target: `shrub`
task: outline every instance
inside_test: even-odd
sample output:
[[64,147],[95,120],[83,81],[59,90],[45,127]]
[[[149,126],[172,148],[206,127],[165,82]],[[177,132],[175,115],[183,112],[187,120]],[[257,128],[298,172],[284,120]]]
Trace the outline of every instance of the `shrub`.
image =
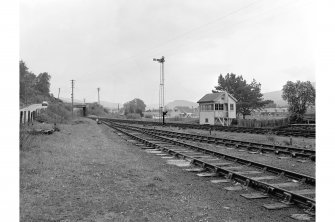
[[231,123],[231,125],[237,125],[238,123],[237,119],[233,119]]
[[71,105],[69,105],[62,103],[52,103],[48,105],[47,109],[43,110],[41,110],[41,112],[40,116],[37,117],[37,120],[40,121],[52,123],[66,123],[67,121],[71,119],[72,113]]
[[95,103],[88,105],[87,111],[87,115],[105,116],[107,116],[109,113],[109,109],[105,108],[101,105],[98,104],[98,103]]
[[153,117],[153,115],[151,114],[145,114],[144,117],[147,118],[152,119]]

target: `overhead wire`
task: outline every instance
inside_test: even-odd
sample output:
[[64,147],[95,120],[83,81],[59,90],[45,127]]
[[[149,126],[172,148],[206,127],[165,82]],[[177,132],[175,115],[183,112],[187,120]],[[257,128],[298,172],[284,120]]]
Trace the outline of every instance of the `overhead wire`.
[[211,24],[213,24],[225,18],[234,14],[238,13],[247,8],[249,8],[259,2],[264,1],[262,0],[257,0],[243,7],[237,9],[230,12],[211,21],[201,25],[189,30],[170,39],[160,43],[151,48],[147,50],[145,51],[147,52],[141,51],[141,52],[129,57],[127,57],[115,63],[114,63],[110,65],[115,65],[126,61],[132,58],[140,56],[143,56],[143,53],[147,53],[166,44],[170,42],[172,42],[195,31],[203,28]]
[[[227,17],[240,12],[247,8],[249,8],[254,5],[258,2],[260,2],[263,0],[259,0],[251,3],[243,7],[237,9],[215,19],[202,25],[196,27],[188,31],[174,37],[155,46],[149,49],[123,59],[118,61],[118,62],[112,64],[110,64],[114,66],[120,64],[124,62],[129,61],[129,59],[136,60],[134,59],[138,57],[142,57],[147,54],[149,55],[147,56],[152,55],[158,53],[157,49],[160,49],[165,46],[169,45],[171,42],[175,42],[175,41],[184,37],[190,37],[189,34],[194,32],[197,30],[203,30],[207,28],[212,24],[214,24],[220,21],[224,18],[228,18]],[[239,22],[232,23],[231,22],[230,27],[238,25],[247,22],[252,22],[256,19],[261,16],[266,15],[275,11],[278,9],[282,9],[283,4],[278,7],[274,7],[269,10],[270,9],[264,9],[266,10],[260,13],[259,13],[255,16],[248,17],[243,20]],[[180,49],[179,47],[175,47],[169,50],[164,50],[164,54],[165,53],[172,50],[172,51],[176,49]],[[307,1],[300,1],[297,5],[302,2],[304,3]],[[284,13],[280,13],[276,15],[274,16],[277,16],[282,14]],[[229,30],[226,27],[225,31]],[[264,19],[264,17],[260,19],[260,20]],[[188,45],[191,42],[187,42]]]
[[[276,17],[283,14],[289,13],[289,12],[294,9],[291,7],[287,10],[283,11],[280,9],[286,8],[281,6],[284,6],[282,5],[279,7],[275,7],[271,9],[275,9],[271,11],[268,10],[261,14],[250,18],[250,17],[238,22],[232,23],[231,22],[230,27],[235,27],[238,25],[245,23],[253,23],[258,24],[261,21],[269,17]],[[189,45],[193,43],[194,45],[195,41],[186,41],[182,44],[182,46],[178,45],[180,46],[172,48],[169,50],[164,50],[165,55],[169,55],[170,56],[174,54],[169,54],[166,52],[172,51],[176,49],[179,50],[176,52],[180,51],[181,47],[183,47],[183,45]],[[295,5],[290,5],[293,6],[299,6],[303,4],[293,4]],[[271,13],[278,11],[279,8],[280,12],[279,10],[279,13],[273,14]],[[226,32],[230,29],[225,27],[225,29],[224,31]],[[220,30],[214,32],[215,33],[223,31],[220,29]],[[308,3],[311,3],[313,1],[308,1]],[[304,4],[307,1],[303,1]],[[298,2],[301,3],[301,2],[302,1]],[[213,34],[213,31],[212,33],[210,34]]]

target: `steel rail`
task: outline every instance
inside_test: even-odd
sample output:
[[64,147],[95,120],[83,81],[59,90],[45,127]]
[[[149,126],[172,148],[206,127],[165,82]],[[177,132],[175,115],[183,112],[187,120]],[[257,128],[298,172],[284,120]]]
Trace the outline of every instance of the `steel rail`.
[[[308,138],[315,138],[315,130],[298,130],[275,128],[271,128],[267,129],[263,128],[251,128],[245,127],[229,126],[207,125],[192,124],[184,123],[173,123],[165,123],[165,126],[171,126],[173,127],[188,128],[206,130],[211,130],[229,132],[245,133],[262,134],[272,133],[276,135],[285,136],[300,136]],[[110,118],[112,120],[120,122],[129,122],[135,124],[139,124],[154,125],[161,126],[162,124],[158,122],[139,120],[114,119]]]
[[280,175],[281,175],[294,179],[303,181],[307,184],[309,184],[315,186],[315,178],[311,177],[307,175],[301,174],[291,171],[286,170],[281,168],[273,167],[272,166],[253,161],[225,154],[215,151],[201,147],[176,140],[165,137],[158,136],[152,133],[149,133],[142,130],[136,129],[132,129],[126,126],[118,125],[120,127],[139,132],[144,133],[146,133],[156,138],[186,147],[198,150],[198,151],[202,151],[205,153],[211,154],[218,157],[232,161],[237,162],[241,164],[255,167],[259,169]]
[[[261,143],[257,143],[230,139],[220,138],[212,136],[194,135],[194,134],[169,131],[165,130],[153,129],[144,128],[136,126],[130,126],[132,127],[136,127],[139,129],[148,131],[156,133],[162,135],[167,134],[170,136],[174,136],[180,138],[191,140],[196,140],[202,142],[213,143],[221,145],[233,147],[238,148],[245,148],[249,150],[257,150],[260,152],[266,151],[273,152],[276,154],[280,154],[281,153],[290,155],[293,157],[302,157],[312,159],[310,160],[315,161],[315,150],[311,150],[307,149],[285,146],[273,145]],[[112,120],[106,119],[104,121],[110,121]]]
[[[190,159],[192,163],[196,165],[200,165],[204,168],[214,170],[218,174],[223,175],[229,179],[235,180],[245,184],[245,186],[253,187],[255,189],[262,190],[269,194],[280,198],[284,198],[284,201],[288,204],[293,203],[305,206],[310,208],[308,210],[315,209],[315,199],[310,198],[293,192],[279,187],[276,187],[270,184],[252,179],[252,178],[221,167],[214,164],[198,158],[194,157],[188,155],[163,146],[159,144],[156,144],[139,136],[130,133],[120,129],[121,128],[127,128],[123,126],[116,126],[111,123],[103,123],[113,128],[124,134],[145,144],[148,146],[154,147],[174,155],[179,156]],[[246,165],[250,166],[250,163],[255,166],[259,166],[259,168],[269,172],[276,173],[281,171],[280,176],[285,176],[291,178],[302,178],[301,182],[307,183],[315,186],[315,178],[285,170],[254,162],[219,153],[212,151],[206,149],[167,138],[163,138],[158,136],[154,136],[154,137],[171,143],[180,145],[186,147],[192,148],[205,153],[211,153],[217,156],[224,157],[224,159],[229,159],[236,162],[242,163],[247,163]]]

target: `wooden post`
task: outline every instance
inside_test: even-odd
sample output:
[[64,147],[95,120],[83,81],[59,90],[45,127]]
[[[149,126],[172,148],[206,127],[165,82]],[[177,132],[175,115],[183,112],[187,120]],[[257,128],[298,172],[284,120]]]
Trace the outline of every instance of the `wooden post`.
[[26,122],[26,111],[22,112],[24,113],[24,119],[23,124],[27,123]]
[[31,121],[30,116],[30,111],[28,111],[28,126],[30,122]]

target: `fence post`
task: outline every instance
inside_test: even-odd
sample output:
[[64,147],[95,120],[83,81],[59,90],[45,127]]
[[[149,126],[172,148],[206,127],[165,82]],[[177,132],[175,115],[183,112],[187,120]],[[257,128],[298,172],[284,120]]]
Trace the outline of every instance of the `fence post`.
[[30,111],[28,111],[28,126],[31,120],[30,117],[31,119],[30,115]]
[[20,111],[20,124],[22,124],[23,118],[23,111]]
[[24,122],[23,122],[25,125],[26,121],[26,111],[24,111]]

